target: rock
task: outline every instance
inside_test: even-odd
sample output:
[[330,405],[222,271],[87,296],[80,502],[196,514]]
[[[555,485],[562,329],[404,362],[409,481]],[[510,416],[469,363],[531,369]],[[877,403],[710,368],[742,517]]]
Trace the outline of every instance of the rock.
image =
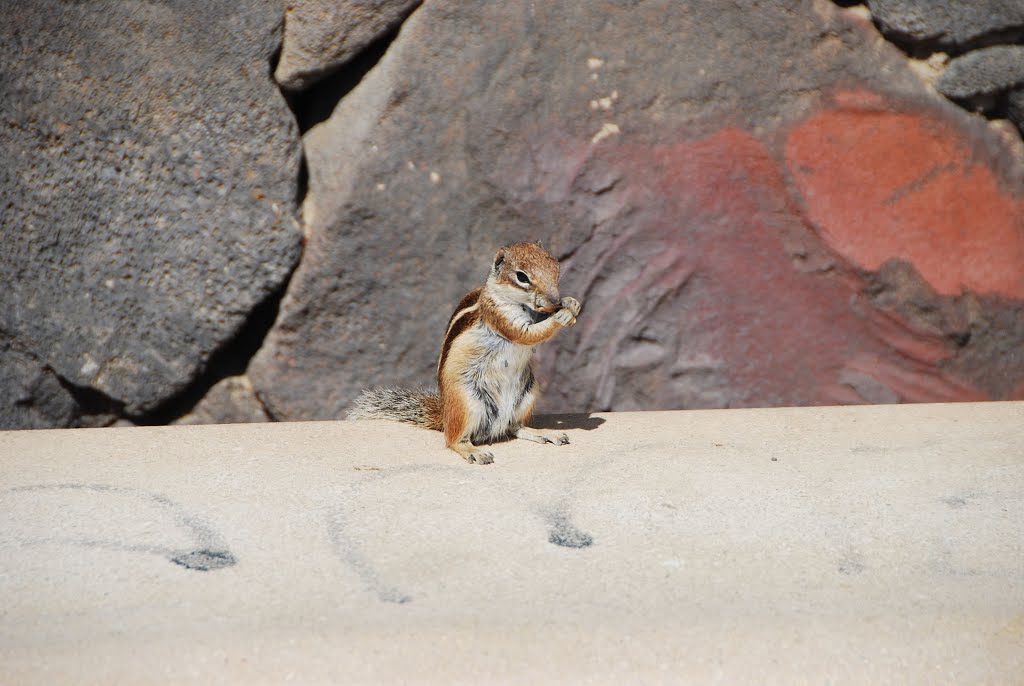
[[394,31],[423,0],[337,0],[330,2],[323,0],[309,0],[301,2],[288,2],[286,6],[284,36],[280,59],[275,72],[275,78],[282,87],[292,91],[304,89],[345,64],[372,43]]
[[[300,255],[301,238],[293,219],[300,155],[296,124],[267,70],[278,43],[281,9],[275,1],[130,3],[111,0],[72,4],[44,0],[8,7],[0,37],[0,156],[7,161],[0,169],[3,292],[0,296],[0,327],[40,363],[74,386],[102,393],[131,416],[143,415],[187,386],[215,351],[233,338],[252,308],[282,287]],[[64,408],[51,415],[57,423],[72,423]]]
[[806,214],[830,248],[860,269],[876,272],[895,256],[908,261],[937,295],[957,296],[964,290],[1024,301],[1024,238],[1020,198],[1003,190],[999,176],[991,167],[973,157],[972,144],[941,118],[917,113],[840,109],[813,114],[790,134],[786,148],[787,162],[797,190],[804,200]]
[[867,0],[872,15],[886,36],[902,43],[918,44],[928,48],[964,48],[990,37],[1013,37],[1024,33],[1024,5],[1018,0]]
[[1007,117],[1015,125],[1022,135],[1024,135],[1024,87],[1012,90],[1009,94],[1007,100]]
[[974,51],[950,61],[948,66],[936,83],[936,89],[948,97],[960,100],[980,96],[989,96],[998,94],[1024,84],[1024,46],[995,46]]
[[55,375],[30,354],[15,348],[13,342],[0,337],[0,385],[3,400],[0,404],[0,430],[17,429],[36,429],[71,425],[79,413],[79,408],[72,395],[60,383]]
[[88,389],[74,388],[34,355],[26,350],[16,341],[0,333],[0,430],[25,429],[43,429],[57,427],[95,427],[110,425],[123,409],[119,404],[104,396]]
[[[248,371],[269,412],[282,419],[339,418],[361,388],[374,385],[431,386],[446,321],[462,294],[482,283],[497,245],[538,238],[563,260],[563,292],[585,302],[579,324],[540,348],[540,377],[545,387],[540,412],[977,399],[1003,396],[1024,379],[1023,335],[1002,316],[1024,298],[1020,163],[992,130],[925,88],[896,49],[875,39],[873,28],[826,3],[768,2],[755,11],[712,1],[598,7],[588,3],[470,3],[436,0],[415,11],[382,58],[324,121],[305,134],[310,186],[303,209],[309,243],[272,331]],[[875,279],[878,272],[901,261],[930,296],[957,315],[933,322],[905,301],[910,295]],[[973,364],[957,366],[976,346],[965,331],[998,330]],[[988,373],[1001,354],[1005,383]]]
[[177,424],[222,424],[264,422],[270,421],[258,399],[248,378],[242,375],[226,378],[216,383],[189,413],[172,423]]
[[938,52],[930,54],[927,58],[919,59],[912,58],[908,60],[908,64],[923,81],[929,84],[934,85],[945,69],[949,61],[949,56],[944,53]]

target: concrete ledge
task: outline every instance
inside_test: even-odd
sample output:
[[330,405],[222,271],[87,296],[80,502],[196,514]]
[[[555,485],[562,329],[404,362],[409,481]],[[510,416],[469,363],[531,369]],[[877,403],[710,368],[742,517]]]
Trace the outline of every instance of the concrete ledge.
[[936,405],[636,413],[563,418],[573,443],[562,448],[517,442],[495,446],[496,465],[468,466],[442,447],[439,434],[387,423],[345,422],[14,432],[0,435],[0,683],[278,683],[282,682],[661,683],[1019,683],[1024,673],[1024,403]]

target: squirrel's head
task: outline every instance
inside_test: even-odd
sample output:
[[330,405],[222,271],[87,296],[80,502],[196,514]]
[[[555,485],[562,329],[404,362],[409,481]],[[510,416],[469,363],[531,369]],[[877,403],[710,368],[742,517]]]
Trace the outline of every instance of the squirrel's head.
[[521,304],[535,311],[549,313],[557,311],[560,306],[559,283],[559,266],[557,260],[538,243],[516,243],[499,249],[496,254],[488,281],[488,287],[504,301]]

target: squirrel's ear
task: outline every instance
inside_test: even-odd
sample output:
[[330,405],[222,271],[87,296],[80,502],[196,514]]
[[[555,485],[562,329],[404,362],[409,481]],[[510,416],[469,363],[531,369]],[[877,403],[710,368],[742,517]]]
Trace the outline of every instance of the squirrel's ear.
[[493,265],[493,270],[496,275],[499,271],[501,266],[504,262],[506,257],[504,248],[501,248],[497,251]]

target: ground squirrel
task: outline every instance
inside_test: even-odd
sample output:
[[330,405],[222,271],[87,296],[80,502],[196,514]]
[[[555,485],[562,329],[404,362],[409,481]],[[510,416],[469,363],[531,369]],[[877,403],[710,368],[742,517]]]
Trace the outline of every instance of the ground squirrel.
[[559,264],[539,243],[518,243],[498,249],[486,284],[462,298],[449,320],[437,367],[438,393],[382,388],[362,392],[349,414],[349,418],[390,419],[444,432],[447,445],[470,463],[492,464],[493,455],[478,445],[512,437],[558,445],[569,443],[566,434],[526,428],[539,394],[531,366],[534,346],[552,337],[560,328],[574,324],[582,306],[576,299],[558,295]]

